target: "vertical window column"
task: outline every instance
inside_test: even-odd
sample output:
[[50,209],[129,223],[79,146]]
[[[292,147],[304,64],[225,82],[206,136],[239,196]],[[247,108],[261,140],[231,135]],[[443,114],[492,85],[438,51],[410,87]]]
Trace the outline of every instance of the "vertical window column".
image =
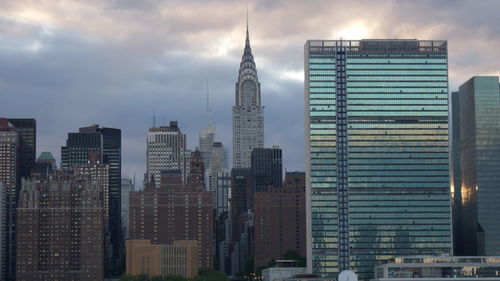
[[338,241],[339,245],[338,249],[339,257],[339,271],[345,270],[349,269],[349,234],[348,211],[348,187],[347,164],[347,133],[346,78],[346,56],[345,47],[341,46],[337,46],[336,59],[336,70],[337,74],[336,78],[337,92],[336,123],[337,121],[337,161],[338,173],[337,171],[338,186],[337,190],[338,196]]

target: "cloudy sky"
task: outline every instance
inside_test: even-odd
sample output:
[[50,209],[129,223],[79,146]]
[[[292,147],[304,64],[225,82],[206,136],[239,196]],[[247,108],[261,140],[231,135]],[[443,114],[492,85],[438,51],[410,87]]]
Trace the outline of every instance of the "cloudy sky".
[[449,41],[450,90],[454,90],[472,75],[500,75],[500,1],[492,0],[472,1],[424,0],[375,1],[257,0],[240,1],[178,0],[169,1],[151,0],[0,0],[0,116],[37,118],[38,129],[38,152],[51,151],[60,161],[60,147],[65,144],[67,133],[93,123],[122,129],[123,151],[123,176],[132,177],[135,171],[139,182],[145,170],[145,137],[155,109],[158,123],[177,119],[180,127],[188,136],[188,146],[194,148],[198,143],[198,133],[205,125],[206,80],[208,80],[218,139],[231,151],[231,108],[234,103],[234,86],[244,44],[246,8],[248,4],[252,50],[256,60],[265,108],[265,146],[280,145],[284,151],[284,165],[287,170],[304,170],[303,87],[303,45],[307,39],[361,39],[365,38],[442,39]]

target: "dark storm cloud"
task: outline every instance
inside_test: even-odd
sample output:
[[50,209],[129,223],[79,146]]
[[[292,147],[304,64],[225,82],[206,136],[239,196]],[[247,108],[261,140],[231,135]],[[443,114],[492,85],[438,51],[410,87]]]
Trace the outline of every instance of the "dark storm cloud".
[[[205,105],[206,79],[209,80],[211,103],[216,123],[217,136],[231,152],[231,109],[234,102],[234,87],[244,42],[246,1],[167,1],[151,0],[143,1],[121,0],[54,1],[4,0],[0,5],[0,116],[34,117],[38,120],[39,151],[49,150],[58,155],[68,132],[93,123],[122,129],[124,175],[131,177],[135,171],[139,182],[145,170],[145,137],[155,109],[157,124],[177,119],[182,130],[187,133],[189,146],[193,149],[197,144],[198,132],[205,125]],[[262,97],[265,107],[265,124],[266,146],[279,145],[284,151],[285,166],[290,170],[304,170],[303,71],[303,45],[307,39],[413,38],[422,39],[443,39],[449,41],[450,90],[454,90],[472,75],[499,75],[500,18],[498,14],[500,1],[321,1],[259,0],[248,2],[252,45],[262,86]]]

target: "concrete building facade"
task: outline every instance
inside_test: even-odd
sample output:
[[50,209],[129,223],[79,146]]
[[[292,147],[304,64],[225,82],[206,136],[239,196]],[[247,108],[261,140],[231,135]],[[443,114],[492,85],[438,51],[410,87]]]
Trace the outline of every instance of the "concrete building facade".
[[[187,173],[189,160],[186,161],[186,135],[182,133],[176,121],[171,121],[169,126],[162,126],[149,129],[147,137],[146,146],[147,169],[145,181],[150,181],[152,177],[153,177],[157,187],[159,187],[160,179],[162,170],[181,170],[183,175],[182,180],[186,184],[188,175]],[[192,152],[188,152],[189,156]]]

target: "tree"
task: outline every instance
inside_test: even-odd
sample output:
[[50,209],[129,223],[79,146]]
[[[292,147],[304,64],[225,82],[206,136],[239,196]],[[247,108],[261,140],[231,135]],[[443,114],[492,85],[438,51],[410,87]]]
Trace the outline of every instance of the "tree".
[[229,280],[225,274],[219,271],[213,269],[201,268],[198,272],[198,276],[195,277],[190,280],[194,281],[229,281]]
[[140,281],[150,281],[150,279],[148,275],[143,273],[143,274],[138,275],[136,278],[138,278],[135,280]]
[[137,277],[126,273],[122,275],[120,279],[120,281],[137,281]]
[[296,260],[298,261],[297,266],[300,267],[306,267],[307,265],[307,259],[296,252],[292,250],[288,250],[283,254],[283,258],[286,260]]
[[167,281],[189,281],[189,279],[183,276],[179,275],[169,275],[165,276],[164,280]]

